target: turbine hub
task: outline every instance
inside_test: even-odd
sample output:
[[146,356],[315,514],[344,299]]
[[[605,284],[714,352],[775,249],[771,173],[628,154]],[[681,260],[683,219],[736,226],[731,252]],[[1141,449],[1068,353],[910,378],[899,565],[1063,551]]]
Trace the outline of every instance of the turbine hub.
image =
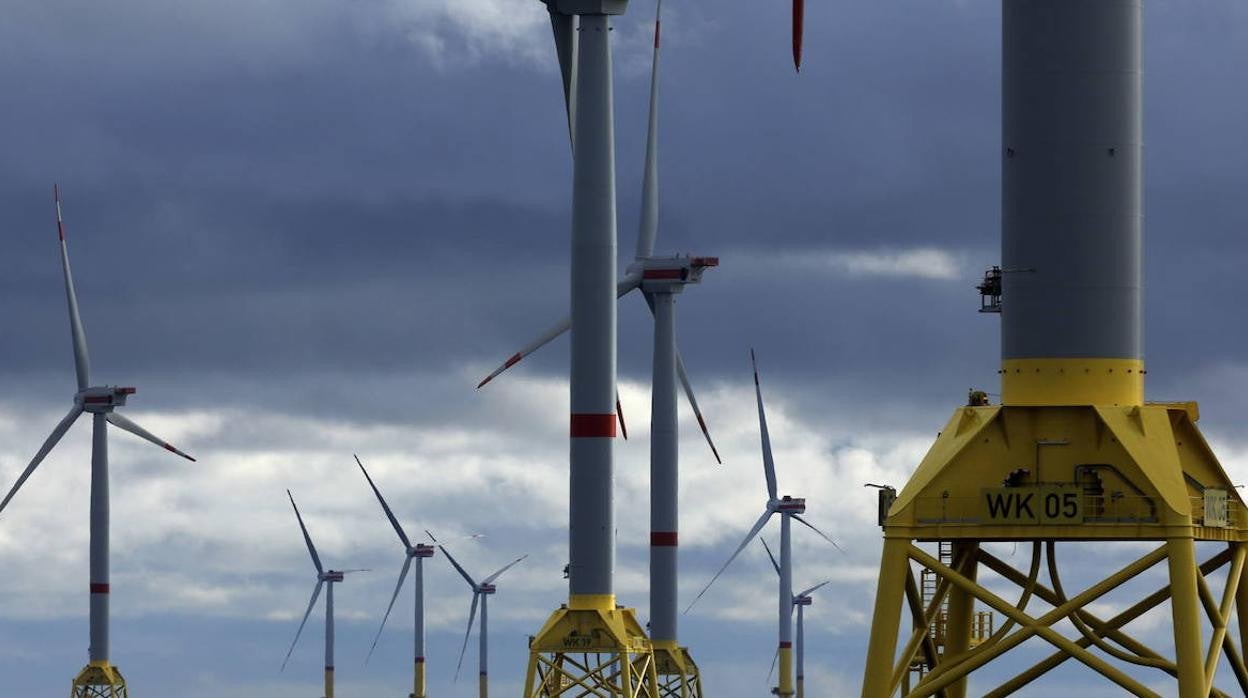
[[787,495],[775,503],[776,511],[788,514],[803,514],[806,510],[806,500],[803,498],[794,498]]
[[435,552],[435,547],[419,543],[418,543],[409,550],[409,557],[426,558],[434,557]]
[[114,408],[125,405],[127,397],[135,393],[137,388],[131,387],[105,386],[84,388],[75,395],[74,400],[85,412],[96,413],[105,413],[112,412]]

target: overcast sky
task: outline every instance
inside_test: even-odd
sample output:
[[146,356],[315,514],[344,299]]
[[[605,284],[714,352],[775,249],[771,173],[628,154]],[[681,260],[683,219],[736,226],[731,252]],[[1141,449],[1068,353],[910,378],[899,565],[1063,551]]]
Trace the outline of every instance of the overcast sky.
[[[483,575],[526,552],[531,558],[503,577],[491,606],[492,676],[499,695],[518,693],[528,636],[565,597],[567,340],[556,342],[480,392],[473,387],[494,366],[567,311],[570,162],[559,81],[543,5],[535,0],[0,0],[0,381],[0,487],[7,488],[69,405],[75,387],[50,192],[58,181],[96,382],[138,386],[125,413],[201,459],[190,465],[123,433],[112,436],[114,658],[139,696],[281,698],[319,691],[321,626],[316,614],[285,673],[277,672],[315,579],[283,490],[293,489],[327,565],[373,568],[338,588],[340,693],[346,696],[402,695],[410,673],[411,588],[401,599],[371,664],[362,665],[403,557],[351,454],[359,453],[409,529],[488,535],[457,550],[468,570]],[[996,391],[998,319],[977,314],[976,278],[999,258],[1000,2],[975,0],[809,3],[804,72],[790,66],[788,3],[669,1],[665,6],[659,251],[718,255],[722,263],[679,300],[679,341],[725,464],[717,467],[684,410],[681,599],[691,600],[760,511],[765,500],[747,350],[758,349],[782,491],[809,498],[810,517],[841,542],[845,555],[799,530],[795,536],[797,584],[832,579],[808,612],[808,681],[815,696],[857,693],[880,548],[871,481],[901,485],[970,386]],[[1238,427],[1248,405],[1243,306],[1246,241],[1248,4],[1235,0],[1146,2],[1146,337],[1151,399],[1201,399],[1204,428],[1236,482],[1248,478],[1248,439]],[[89,427],[77,426],[0,518],[0,667],[8,690],[28,696],[58,695],[85,661]],[[775,644],[773,581],[761,549],[751,549],[681,623],[713,696],[759,696]],[[650,322],[638,297],[620,308],[620,379],[631,439],[618,446],[619,595],[645,619]],[[653,0],[636,0],[615,23],[620,262],[636,244]],[[430,683],[438,695],[474,695],[475,681],[450,682],[471,595],[442,558],[429,562]],[[1110,696],[1084,669],[1069,667],[1044,686]],[[1165,612],[1146,617],[1140,633],[1166,648]]]

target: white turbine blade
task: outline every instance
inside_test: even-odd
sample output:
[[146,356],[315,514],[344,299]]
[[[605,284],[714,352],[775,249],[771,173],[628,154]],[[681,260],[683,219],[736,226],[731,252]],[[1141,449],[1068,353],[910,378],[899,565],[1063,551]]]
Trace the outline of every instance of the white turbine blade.
[[[566,317],[535,340],[510,357],[499,367],[478,384],[477,389],[481,388],[508,369],[540,348],[569,330],[571,323],[570,317]],[[638,287],[641,279],[640,275],[627,274],[617,282],[617,300]]]
[[281,667],[283,671],[294,649],[310,615],[319,597],[324,581],[318,579],[306,611],[300,624],[293,642],[283,662]]
[[107,421],[117,427],[129,432],[188,460],[195,463],[196,459],[159,438],[118,412],[111,412],[106,414]]
[[817,590],[830,583],[831,580],[827,580],[801,592],[796,596],[808,596]]
[[574,142],[574,96],[577,56],[577,18],[572,15],[565,15],[557,12],[554,0],[547,1],[561,73],[570,140]]
[[354,455],[355,459],[380,503],[385,514],[391,523],[394,529],[405,546],[405,551],[412,548],[410,541],[377,487],[362,464],[358,455]]
[[773,567],[777,574],[781,574],[781,570],[777,560],[766,542],[765,538],[760,537],[760,541],[765,549]]
[[1,513],[10,501],[47,455],[51,451],[82,412],[82,408],[75,405],[69,412],[58,424],[19,477],[16,482],[0,504]]
[[690,406],[694,413],[700,428],[708,445],[712,451],[717,463],[722,464],[722,460],[713,441],[699,406],[686,371],[682,356],[677,349],[676,356],[676,363],[677,373]]
[[444,554],[454,567],[474,590],[475,591],[478,585],[457,561],[453,557],[443,545],[439,544],[438,547]]
[[482,585],[490,584],[500,577],[504,573],[511,568],[528,557],[527,553],[497,571],[482,581]]
[[777,498],[777,487],[774,463],[760,384],[755,355],[751,348],[751,361],[752,361],[760,428],[765,474],[769,496],[772,501]]
[[301,531],[306,543],[307,547],[318,573],[323,574],[324,570],[321,561],[308,532],[290,490],[286,491],[296,514]]
[[405,561],[403,565],[391,600],[390,601],[378,631],[366,658],[366,665],[372,657],[371,656],[377,645],[385,625],[401,590],[410,567],[412,558],[410,555],[405,555]]
[[650,96],[648,132],[643,179],[641,221],[635,257],[641,258],[650,257],[653,253],[658,230],[659,208],[658,175],[658,102],[661,16],[662,0],[659,0],[656,11]]
[[470,615],[463,645],[457,664],[455,678],[456,682],[459,677],[462,664],[466,651],[477,609],[480,595],[474,587],[473,598],[470,611]]
[[779,648],[777,648],[773,656],[773,661],[772,661],[768,676],[768,683],[770,683],[771,679],[775,672],[776,666],[778,659]]
[[77,379],[79,391],[89,386],[89,356],[70,266],[65,238],[61,203],[58,186],[54,184],[54,197],[56,208],[58,233],[65,286],[69,313]]
[[840,552],[844,553],[844,550],[832,539],[802,517],[794,513],[791,518],[793,518],[809,528],[836,548]]
[[616,402],[617,418],[623,439],[628,440],[628,434],[625,419],[622,408],[622,405],[617,388],[616,397]]
[[766,524],[771,516],[774,512],[769,506],[748,533],[738,547],[697,596],[683,612],[687,614],[709,589],[741,552],[758,534]]
[[499,367],[478,384],[477,389],[482,388],[496,377],[532,353],[570,329],[571,320],[568,316],[509,358]]

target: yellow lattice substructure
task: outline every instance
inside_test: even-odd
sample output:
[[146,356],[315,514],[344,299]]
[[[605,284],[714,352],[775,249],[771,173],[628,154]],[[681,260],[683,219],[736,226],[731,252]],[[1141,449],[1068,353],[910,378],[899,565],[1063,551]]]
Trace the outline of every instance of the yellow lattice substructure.
[[524,697],[529,698],[547,698],[558,696],[617,698],[652,698],[659,695],[655,656],[649,640],[631,608],[617,607],[613,598],[573,597],[573,603],[556,610],[531,642]]
[[652,641],[658,683],[656,696],[660,698],[703,698],[699,669],[686,648],[677,646],[675,642]]
[[90,662],[77,676],[72,683],[71,698],[127,698],[128,695],[125,680],[117,668],[106,662]]
[[[863,689],[864,698],[944,696],[962,698],[968,695],[967,676],[1028,640],[1039,637],[1054,646],[1054,654],[994,688],[977,687],[975,694],[995,698],[1016,692],[1068,660],[1077,660],[1134,696],[1158,696],[1141,679],[1173,678],[1180,698],[1248,694],[1248,674],[1239,645],[1228,631],[1237,604],[1241,639],[1248,635],[1248,584],[1239,584],[1248,550],[1248,511],[1195,424],[1199,413],[1194,403],[1092,405],[1018,405],[1010,399],[1036,386],[1015,381],[1004,406],[964,407],[955,413],[888,512],[877,596]],[[1155,547],[1138,559],[1072,596],[1062,587],[1057,544],[1078,541],[1152,541]],[[1112,618],[1097,617],[1088,607],[1106,594],[1156,566],[1164,570],[1169,583]],[[1170,600],[1176,656],[1168,659],[1128,634],[1125,625]],[[1029,569],[1019,570],[987,552],[982,542],[1017,541],[1032,553]],[[1015,600],[1007,600],[980,583],[979,571],[988,570],[1020,588]],[[1216,672],[1222,659],[1232,668],[1237,690],[1224,692],[1215,687]],[[1006,619],[984,637],[974,637],[984,621],[978,603]],[[916,544],[933,541],[951,544],[951,557],[943,561]],[[943,607],[947,607],[942,648],[936,645],[931,627]],[[935,589],[920,591],[915,567],[935,574]],[[1212,542],[1217,551],[1198,565],[1196,542]],[[1211,589],[1207,577],[1227,566],[1222,589]],[[899,647],[901,608],[909,609],[908,631]],[[1077,632],[1065,637],[1054,625],[1067,619]],[[920,664],[922,677],[911,687],[911,670]],[[1202,614],[1208,618],[1212,634],[1202,637]],[[1038,598],[1045,611],[1028,610]],[[1047,567],[1048,584],[1041,580],[1041,567]]]

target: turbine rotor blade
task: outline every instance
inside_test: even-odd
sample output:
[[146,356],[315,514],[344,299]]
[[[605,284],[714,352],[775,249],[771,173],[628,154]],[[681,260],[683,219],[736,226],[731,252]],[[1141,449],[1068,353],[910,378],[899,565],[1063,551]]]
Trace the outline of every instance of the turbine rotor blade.
[[647,143],[643,179],[641,221],[635,257],[640,258],[652,256],[658,230],[659,208],[658,173],[658,89],[662,0],[658,1],[656,9]]
[[801,516],[796,514],[792,514],[792,518],[809,528],[836,548],[840,552],[844,553],[844,550],[832,539],[806,520]]
[[793,0],[792,7],[792,41],[793,59],[796,71],[800,73],[802,58],[804,27],[804,0]]
[[110,412],[105,415],[108,422],[121,429],[129,432],[188,460],[195,463],[196,459],[159,438],[118,412]]
[[709,589],[741,552],[758,534],[766,524],[774,512],[771,508],[769,503],[768,507],[747,534],[739,546],[685,610],[684,613],[687,614]]
[[757,404],[759,419],[762,450],[765,474],[769,496],[774,501],[777,497],[777,487],[774,462],[762,395],[756,359],[753,349],[751,349],[751,361],[752,361]]
[[478,586],[476,583],[466,571],[453,557],[443,545],[439,544],[438,547],[444,554],[454,567],[474,590],[474,593]]
[[625,419],[619,394],[617,388],[616,395],[616,401],[617,419],[620,426],[622,436],[626,441],[628,438],[628,434]]
[[556,9],[554,0],[547,0],[551,23],[562,80],[570,143],[575,147],[574,129],[575,113],[574,94],[577,70],[577,54],[578,44],[577,21],[576,16],[560,14]]
[[69,412],[58,424],[37,452],[11,489],[0,503],[0,512],[2,512],[18,491],[39,465],[60,440],[74,422],[83,412],[82,408],[75,405]]
[[528,557],[527,553],[497,571],[482,581],[482,585],[490,584],[500,577],[505,572]]
[[405,560],[403,565],[392,597],[390,601],[378,631],[366,658],[366,665],[367,665],[378,643],[385,625],[401,590],[410,568],[412,557],[409,555],[405,555]]
[[699,406],[689,379],[681,353],[677,349],[676,356],[676,363],[677,373],[690,406],[694,413],[701,431],[717,462],[722,465],[723,462],[714,443]]
[[309,603],[291,646],[282,664],[281,668],[283,671],[294,649],[310,615],[319,597],[324,581],[318,579]]
[[315,567],[319,574],[323,574],[324,570],[321,561],[303,521],[292,494],[287,490],[288,495],[295,512],[305,541],[309,552]]
[[410,541],[377,487],[373,481],[357,455],[354,456],[356,461],[381,505],[385,514],[389,520],[405,547],[405,552],[409,550],[413,547]]
[[75,362],[76,377],[79,390],[85,389],[90,384],[89,357],[84,329],[82,325],[78,302],[72,276],[65,237],[61,202],[58,186],[54,184],[54,197],[56,208],[58,233],[66,294],[71,327],[71,332]]
[[[525,358],[570,329],[571,323],[570,317],[566,317],[535,340],[510,357],[500,366],[477,385],[478,390],[483,387],[495,378]],[[617,299],[639,287],[641,279],[640,275],[627,274],[618,280],[616,291]]]
[[781,570],[779,564],[767,543],[765,538],[760,537],[760,541],[765,549],[773,567],[777,574],[781,574]]
[[797,596],[808,596],[817,590],[830,583],[831,580],[827,580],[823,582],[803,591],[798,593]]
[[471,606],[469,619],[463,645],[457,664],[455,678],[456,682],[459,677],[462,664],[466,651],[477,609],[480,596],[479,592],[474,588],[473,598]]

